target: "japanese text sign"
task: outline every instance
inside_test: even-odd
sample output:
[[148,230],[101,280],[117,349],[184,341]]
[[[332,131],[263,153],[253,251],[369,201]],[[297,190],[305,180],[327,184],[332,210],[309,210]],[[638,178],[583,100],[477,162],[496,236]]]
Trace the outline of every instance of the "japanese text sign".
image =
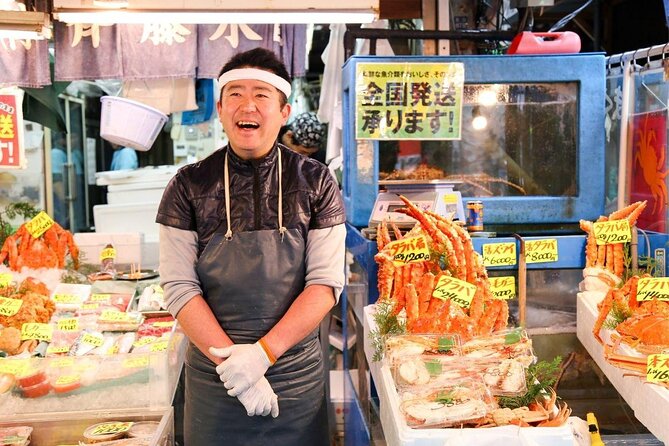
[[647,356],[647,381],[652,382],[669,382],[669,354],[652,354]]
[[408,237],[388,243],[385,248],[390,251],[390,253],[393,258],[393,262],[396,266],[410,263],[426,261],[430,259],[430,254],[426,238],[422,235],[417,237]]
[[23,142],[22,94],[0,94],[0,169],[25,168],[25,162]]
[[450,300],[464,308],[468,308],[476,292],[476,286],[467,282],[448,276],[441,276],[438,281],[432,296],[439,299],[446,300]]
[[35,238],[38,238],[46,232],[54,223],[53,219],[45,212],[41,211],[34,217],[26,223],[26,228],[31,235]]
[[537,240],[525,241],[525,255],[526,263],[533,263],[556,262],[558,261],[558,254],[557,239],[541,239]]
[[641,278],[638,282],[636,299],[639,301],[646,301],[655,299],[669,301],[669,278]]
[[52,338],[53,330],[53,326],[49,324],[39,323],[23,323],[21,330],[21,340],[25,340],[36,339],[36,340],[50,342]]
[[359,63],[356,68],[356,139],[389,139],[448,140],[461,138],[461,118],[464,81],[464,65],[460,63]]
[[624,219],[620,220],[615,220],[600,222],[594,222],[593,227],[597,245],[602,245],[622,243],[631,241],[631,229],[628,220]]
[[10,273],[0,273],[0,287],[5,287],[9,285],[12,281],[14,276]]
[[505,300],[512,299],[516,297],[516,293],[515,276],[502,276],[500,277],[490,277],[490,281],[491,291],[494,298],[499,299]]
[[5,316],[9,317],[17,314],[23,304],[23,300],[19,299],[8,298],[6,297],[0,296],[0,316]]
[[516,264],[516,246],[515,242],[506,242],[504,243],[488,243],[482,245],[483,258],[484,266],[512,266]]

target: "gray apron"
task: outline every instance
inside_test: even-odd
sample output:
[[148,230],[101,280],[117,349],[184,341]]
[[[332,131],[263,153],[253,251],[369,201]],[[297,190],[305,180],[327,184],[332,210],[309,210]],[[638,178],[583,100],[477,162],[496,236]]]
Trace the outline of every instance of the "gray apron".
[[[270,416],[247,416],[246,411],[237,398],[228,396],[213,363],[191,343],[186,355],[184,426],[185,446],[241,445],[246,446],[316,446],[329,444],[327,411],[321,349],[316,329],[311,334],[280,357],[265,375],[278,397],[280,413],[276,420]],[[196,266],[205,299],[222,327],[234,343],[253,343],[263,336],[277,323],[304,288],[305,268],[305,241],[297,229],[286,229],[282,223],[281,150],[277,147],[279,179],[279,230],[268,230],[232,233],[230,223],[229,175],[226,154],[224,171],[227,231],[223,234],[221,225],[206,246]]]

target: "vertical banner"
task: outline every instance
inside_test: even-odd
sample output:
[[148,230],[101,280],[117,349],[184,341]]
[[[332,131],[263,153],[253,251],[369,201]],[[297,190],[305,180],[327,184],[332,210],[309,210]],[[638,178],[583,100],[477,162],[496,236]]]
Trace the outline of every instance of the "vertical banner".
[[456,140],[461,138],[461,118],[464,81],[464,65],[460,63],[359,63],[356,68],[356,139],[384,139],[401,140],[406,139],[429,140]]
[[22,105],[23,92],[17,89],[0,90],[0,169],[21,169],[26,167],[23,142],[23,128]]

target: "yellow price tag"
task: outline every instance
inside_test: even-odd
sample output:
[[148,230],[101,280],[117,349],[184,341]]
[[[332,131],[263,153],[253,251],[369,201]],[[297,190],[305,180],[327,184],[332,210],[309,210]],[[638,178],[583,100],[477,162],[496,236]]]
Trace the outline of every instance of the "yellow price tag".
[[637,287],[637,293],[636,297],[637,301],[645,301],[657,299],[666,301],[669,300],[669,278],[665,277],[658,277],[656,278],[643,278],[639,279]]
[[122,366],[124,368],[145,368],[149,366],[149,360],[148,356],[142,356],[138,357],[129,358],[124,360]]
[[14,299],[0,296],[0,316],[6,316],[8,317],[17,314],[21,307],[24,302],[20,299]]
[[151,344],[157,340],[158,338],[154,336],[145,336],[134,342],[133,345],[135,347],[139,347]]
[[65,331],[79,331],[79,318],[65,318],[58,320],[57,325],[58,330]]
[[652,354],[647,356],[647,381],[652,382],[669,382],[669,354]]
[[394,264],[399,265],[410,263],[426,261],[430,259],[430,255],[428,245],[425,236],[419,236],[417,237],[409,237],[394,241],[387,244],[385,249],[388,249],[392,255]]
[[94,310],[99,308],[99,303],[95,302],[91,303],[83,303],[81,307],[82,310]]
[[512,299],[516,297],[516,293],[515,276],[501,276],[499,277],[491,277],[490,279],[491,291],[495,299],[507,300]]
[[57,368],[68,368],[73,366],[74,364],[74,358],[68,357],[64,357],[66,358],[60,358],[54,359],[49,363],[50,367]]
[[128,431],[133,424],[133,422],[111,422],[107,423],[104,423],[97,426],[90,432],[90,436],[98,436],[119,433]]
[[0,287],[5,287],[9,285],[12,281],[14,276],[10,273],[0,273]]
[[53,220],[46,212],[42,211],[36,215],[36,216],[26,223],[26,229],[34,238],[38,238],[54,224]]
[[49,324],[37,323],[23,323],[21,330],[21,340],[25,340],[36,339],[36,340],[50,342],[52,338],[53,330],[53,326]]
[[111,294],[102,294],[94,293],[96,294],[92,294],[88,300],[91,302],[109,302],[111,298]]
[[59,376],[56,380],[55,385],[59,386],[63,386],[73,384],[79,382],[81,377],[78,375],[74,374],[72,375],[65,375]]
[[80,303],[82,300],[82,298],[76,295],[68,294],[55,294],[52,299],[54,302],[58,303],[67,304]]
[[516,265],[516,242],[506,242],[504,243],[488,243],[482,245],[483,258],[484,266],[511,266]]
[[458,200],[458,195],[454,193],[445,193],[442,197],[443,202],[446,204],[457,204]]
[[0,373],[4,373],[13,375],[18,376],[25,376],[29,364],[27,360],[21,359],[5,359],[0,360]]
[[153,352],[161,352],[166,350],[169,342],[167,340],[163,341],[156,342],[150,345],[150,351]]
[[113,248],[104,248],[101,253],[100,256],[100,261],[102,261],[108,259],[115,259],[116,257],[116,250]]
[[104,341],[104,337],[101,335],[96,335],[88,333],[87,333],[81,338],[81,342],[87,344],[92,345],[96,347],[103,345]]
[[620,220],[615,220],[600,222],[595,222],[593,225],[593,229],[597,245],[602,245],[624,243],[631,241],[631,229],[628,220],[624,219]]
[[126,322],[131,320],[130,316],[125,312],[109,310],[104,310],[99,317],[99,321],[110,322]]
[[49,345],[47,348],[47,355],[54,355],[68,353],[70,349],[70,347],[66,346],[55,346]]
[[557,239],[540,239],[538,240],[529,240],[525,242],[525,255],[526,263],[533,263],[558,262],[558,256]]
[[463,308],[467,308],[470,306],[477,289],[475,285],[469,283],[450,276],[441,276],[437,283],[432,295],[433,297],[444,300],[450,300]]
[[158,321],[151,324],[151,325],[158,328],[163,328],[172,327],[175,325],[176,321]]

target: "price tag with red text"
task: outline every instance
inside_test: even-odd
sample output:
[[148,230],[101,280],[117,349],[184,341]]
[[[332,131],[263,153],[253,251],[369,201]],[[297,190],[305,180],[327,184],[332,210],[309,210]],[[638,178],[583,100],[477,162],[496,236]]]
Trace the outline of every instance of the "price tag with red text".
[[647,356],[647,381],[652,382],[669,382],[669,354],[652,354]]

